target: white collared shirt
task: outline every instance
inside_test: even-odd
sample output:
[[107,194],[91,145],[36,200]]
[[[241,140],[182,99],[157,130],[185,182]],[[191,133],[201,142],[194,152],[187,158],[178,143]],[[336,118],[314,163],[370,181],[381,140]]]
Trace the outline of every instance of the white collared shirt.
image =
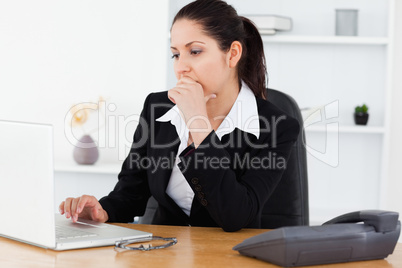
[[[178,167],[178,163],[180,163],[179,154],[188,147],[187,146],[189,135],[189,130],[186,125],[184,120],[181,115],[179,109],[176,105],[167,112],[156,120],[160,122],[169,122],[175,126],[178,135],[180,139],[180,143],[170,179],[167,187],[166,192],[187,215],[190,216],[191,209],[194,193]],[[236,128],[254,135],[259,139],[260,131],[259,118],[256,99],[250,88],[242,81],[242,87],[230,111],[216,131],[217,136],[221,140],[224,135],[230,133]]]

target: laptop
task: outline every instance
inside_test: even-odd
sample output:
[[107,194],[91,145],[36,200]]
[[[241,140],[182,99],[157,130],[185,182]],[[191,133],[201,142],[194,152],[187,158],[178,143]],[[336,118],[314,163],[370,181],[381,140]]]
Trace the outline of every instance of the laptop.
[[52,125],[5,121],[0,120],[0,213],[1,217],[0,226],[0,236],[16,240],[45,248],[56,250],[64,250],[93,247],[114,245],[116,241],[130,239],[152,237],[151,233],[131,229],[87,220],[80,219],[75,223],[56,213],[54,196],[53,137],[53,129]]

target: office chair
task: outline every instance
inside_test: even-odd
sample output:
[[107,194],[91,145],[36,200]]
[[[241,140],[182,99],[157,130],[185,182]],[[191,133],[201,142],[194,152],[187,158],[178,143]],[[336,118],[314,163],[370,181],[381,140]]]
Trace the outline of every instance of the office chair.
[[[293,98],[282,92],[272,89],[267,89],[267,99],[286,113],[299,121],[301,129],[299,136],[293,147],[288,160],[286,169],[277,187],[264,206],[261,221],[261,228],[270,229],[287,226],[309,225],[309,219],[308,183],[307,168],[307,161],[305,143],[305,135],[303,125],[303,119],[299,107]],[[140,218],[138,223],[151,224],[153,217],[158,205],[155,199],[151,197],[148,202],[147,208],[145,214]]]
[[287,163],[287,167],[278,185],[264,206],[261,221],[261,228],[271,229],[286,226],[309,225],[309,219],[308,183],[307,164],[307,160],[305,142],[305,135],[303,125],[303,119],[299,108],[295,100],[290,96],[282,92],[272,89],[267,89],[267,100],[271,102],[290,116],[298,120],[301,128],[298,139],[294,144]]
[[148,201],[147,205],[146,210],[143,216],[139,217],[138,224],[152,224],[152,221],[155,213],[158,206],[158,202],[155,200],[153,196],[151,196]]

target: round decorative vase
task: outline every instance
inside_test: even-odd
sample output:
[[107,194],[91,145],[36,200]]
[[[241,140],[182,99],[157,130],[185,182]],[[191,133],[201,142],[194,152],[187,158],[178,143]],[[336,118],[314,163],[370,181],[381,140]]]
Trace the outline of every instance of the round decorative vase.
[[92,165],[98,160],[99,156],[99,151],[97,146],[93,139],[88,135],[84,135],[78,142],[73,151],[73,155],[74,159],[78,164],[85,165]]
[[368,113],[354,113],[354,116],[355,124],[360,125],[366,125],[368,121],[369,115]]

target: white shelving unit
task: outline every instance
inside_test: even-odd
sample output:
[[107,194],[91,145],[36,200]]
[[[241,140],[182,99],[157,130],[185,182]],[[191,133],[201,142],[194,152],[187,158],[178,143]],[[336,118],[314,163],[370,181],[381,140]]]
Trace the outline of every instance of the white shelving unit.
[[117,174],[120,172],[122,164],[120,163],[114,163],[116,164],[108,163],[97,163],[94,165],[80,165],[70,162],[72,163],[68,163],[56,164],[54,168],[55,172],[64,173],[73,173],[94,174],[106,174],[115,175],[117,179]]
[[[364,2],[358,1],[342,2],[343,5],[349,5],[359,10],[362,18],[361,23],[376,23],[364,19],[366,11],[381,13],[374,16],[381,19],[386,28],[375,33],[365,32],[361,36],[351,37],[303,34],[303,29],[298,28],[295,36],[290,32],[283,35],[263,36],[269,72],[272,78],[271,87],[285,92],[294,97],[301,107],[324,106],[336,100],[339,104],[338,117],[315,124],[308,124],[305,129],[308,149],[316,148],[317,154],[308,156],[311,224],[320,223],[340,213],[363,209],[381,209],[384,200],[387,177],[387,158],[389,147],[389,124],[390,112],[388,108],[391,99],[392,59],[394,0],[381,2],[377,1]],[[362,104],[364,101],[369,107],[370,118],[367,126],[355,126],[352,119],[354,106]],[[305,9],[299,9],[300,15],[310,8],[318,13],[325,12],[323,6],[316,8],[312,5],[306,5]],[[284,8],[289,5],[280,6],[283,16],[296,11]],[[339,150],[327,149],[334,140]],[[336,7],[336,1],[321,1]],[[302,20],[298,13],[292,14]],[[384,2],[388,5],[384,13]],[[279,8],[271,3],[274,10]],[[300,2],[315,2],[307,0]],[[372,79],[372,84],[366,83]],[[287,5],[293,1],[286,1]],[[293,69],[293,65],[300,67]],[[365,5],[371,5],[368,9]]]
[[354,37],[332,36],[302,36],[278,35],[278,36],[275,35],[271,36],[263,36],[263,42],[268,43],[293,44],[321,44],[336,45],[334,44],[341,45],[388,45],[390,39],[383,37]]
[[328,132],[326,131],[332,132],[339,131],[339,133],[346,133],[365,134],[384,134],[385,132],[386,131],[384,127],[377,127],[357,126],[342,126],[337,129],[326,128],[325,126],[310,126],[305,128],[306,133],[311,132]]

